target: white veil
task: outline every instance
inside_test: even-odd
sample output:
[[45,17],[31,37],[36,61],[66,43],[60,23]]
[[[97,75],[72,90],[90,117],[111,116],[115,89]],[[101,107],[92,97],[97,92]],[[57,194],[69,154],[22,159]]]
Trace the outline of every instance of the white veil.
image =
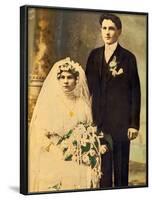
[[[82,68],[78,63],[74,63],[72,60],[71,62],[69,57],[59,61],[54,64],[50,72],[44,82],[36,103],[31,122],[30,129],[31,129],[35,122],[36,120],[37,122],[39,127],[44,128],[48,130],[52,129],[53,131],[53,125],[55,125],[53,122],[54,119],[53,110],[56,114],[57,110],[57,104],[60,99],[63,95],[65,95],[60,86],[57,77],[58,67],[63,64],[68,63],[72,65],[79,73],[79,79],[74,90],[68,94],[66,94],[70,97],[74,96],[75,97],[83,99],[83,100],[91,109],[91,105],[89,92],[86,79],[84,70]],[[45,119],[44,121],[44,117],[45,115]]]
[[70,97],[74,96],[84,101],[88,108],[88,117],[91,122],[92,117],[91,114],[91,106],[89,92],[85,75],[84,71],[80,65],[70,60],[70,58],[65,58],[55,63],[52,68],[44,82],[42,88],[38,97],[29,128],[29,171],[30,169],[29,178],[29,184],[30,190],[35,191],[36,185],[36,179],[38,176],[39,170],[39,166],[40,152],[42,148],[50,144],[50,140],[45,136],[48,132],[52,133],[53,132],[60,132],[61,127],[60,126],[60,121],[63,121],[62,108],[58,107],[58,103],[65,94],[62,90],[57,77],[59,66],[63,65],[67,63],[74,67],[79,73],[79,78],[76,85],[75,89],[67,95]]

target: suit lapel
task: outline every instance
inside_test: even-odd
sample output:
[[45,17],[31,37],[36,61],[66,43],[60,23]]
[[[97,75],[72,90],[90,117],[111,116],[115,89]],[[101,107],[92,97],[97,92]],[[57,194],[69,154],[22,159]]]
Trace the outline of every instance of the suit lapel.
[[[101,47],[98,52],[97,61],[97,66],[99,66],[99,71],[100,79],[102,78],[102,74],[103,72],[106,80],[107,81],[109,81],[113,79],[112,73],[110,72],[108,68],[111,61],[113,60],[114,56],[116,56],[116,60],[118,63],[119,65],[121,50],[121,46],[118,44],[117,48],[115,50],[109,60],[107,64],[105,61],[104,55],[105,47],[106,46]],[[104,66],[104,62],[106,63]]]
[[100,49],[101,51],[99,53],[98,59],[99,57],[98,61],[99,71],[100,78],[101,78],[103,66],[104,55],[104,51],[105,47],[104,46]]
[[107,64],[109,65],[109,64],[113,59],[115,55],[116,57],[117,63],[120,56],[120,52],[121,46],[118,44],[115,50],[109,60]]

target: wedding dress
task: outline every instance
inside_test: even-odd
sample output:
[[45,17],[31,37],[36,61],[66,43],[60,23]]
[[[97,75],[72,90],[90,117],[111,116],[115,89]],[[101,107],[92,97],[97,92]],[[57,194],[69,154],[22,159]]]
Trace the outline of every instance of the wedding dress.
[[[79,122],[87,123],[92,121],[91,109],[88,88],[86,82],[85,74],[83,70],[79,64],[73,62],[66,58],[54,64],[44,83],[38,98],[33,114],[31,122],[29,129],[29,139],[28,170],[29,168],[28,178],[29,192],[41,192],[57,190],[68,190],[83,189],[90,188],[91,171],[90,166],[80,165],[73,161],[64,161],[63,154],[57,144],[59,138],[75,127]],[[70,62],[79,73],[79,79],[74,90],[68,93],[64,93],[61,88],[57,79],[58,67],[66,62]],[[54,134],[53,141],[55,142],[51,143],[50,137]]]

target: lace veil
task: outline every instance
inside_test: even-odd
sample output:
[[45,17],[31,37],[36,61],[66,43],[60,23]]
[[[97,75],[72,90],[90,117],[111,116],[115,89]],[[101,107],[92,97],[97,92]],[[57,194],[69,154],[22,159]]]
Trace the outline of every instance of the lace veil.
[[[58,103],[63,96],[65,95],[61,87],[57,78],[57,75],[60,64],[61,65],[68,63],[73,66],[75,70],[79,72],[79,78],[76,85],[75,89],[71,92],[68,93],[69,98],[76,97],[76,98],[80,98],[87,104],[90,109],[91,107],[90,102],[90,98],[86,79],[84,71],[81,66],[77,63],[70,61],[70,58],[65,58],[55,63],[52,68],[50,72],[45,80],[42,88],[39,95],[33,114],[31,122],[30,129],[32,129],[32,127],[36,121],[39,128],[44,128],[47,130],[51,130],[56,123],[54,121],[54,114],[57,114],[58,108],[57,110]],[[58,120],[57,120],[59,123],[60,114],[60,110],[58,114]]]
[[[62,98],[64,98],[65,94],[62,89],[57,78],[57,74],[60,66],[61,66],[67,63],[72,66],[79,73],[79,77],[77,81],[76,80],[76,85],[75,89],[70,92],[66,94],[67,97],[72,99],[73,98],[81,99],[84,104],[82,105],[87,105],[88,110],[87,112],[87,116],[90,120],[90,122],[92,118],[91,113],[91,106],[89,92],[85,75],[84,71],[80,65],[69,59],[71,58],[65,58],[55,63],[52,68],[44,82],[42,88],[38,97],[29,128],[29,136],[28,134],[29,142],[29,186],[30,190],[35,190],[31,188],[37,188],[36,183],[36,179],[39,175],[39,164],[41,155],[41,151],[45,148],[50,144],[50,139],[44,136],[49,132],[51,133],[54,132],[58,132],[62,131],[61,123],[64,123],[62,114],[65,112],[66,108],[59,107]],[[81,109],[80,107],[79,113],[81,113]]]

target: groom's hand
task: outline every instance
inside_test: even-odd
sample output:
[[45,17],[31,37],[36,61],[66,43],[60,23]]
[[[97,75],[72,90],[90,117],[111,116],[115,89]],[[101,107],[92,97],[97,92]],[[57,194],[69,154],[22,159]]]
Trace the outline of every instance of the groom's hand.
[[137,129],[133,128],[129,128],[128,131],[128,136],[129,140],[131,140],[135,139],[138,135],[138,133],[139,133]]

